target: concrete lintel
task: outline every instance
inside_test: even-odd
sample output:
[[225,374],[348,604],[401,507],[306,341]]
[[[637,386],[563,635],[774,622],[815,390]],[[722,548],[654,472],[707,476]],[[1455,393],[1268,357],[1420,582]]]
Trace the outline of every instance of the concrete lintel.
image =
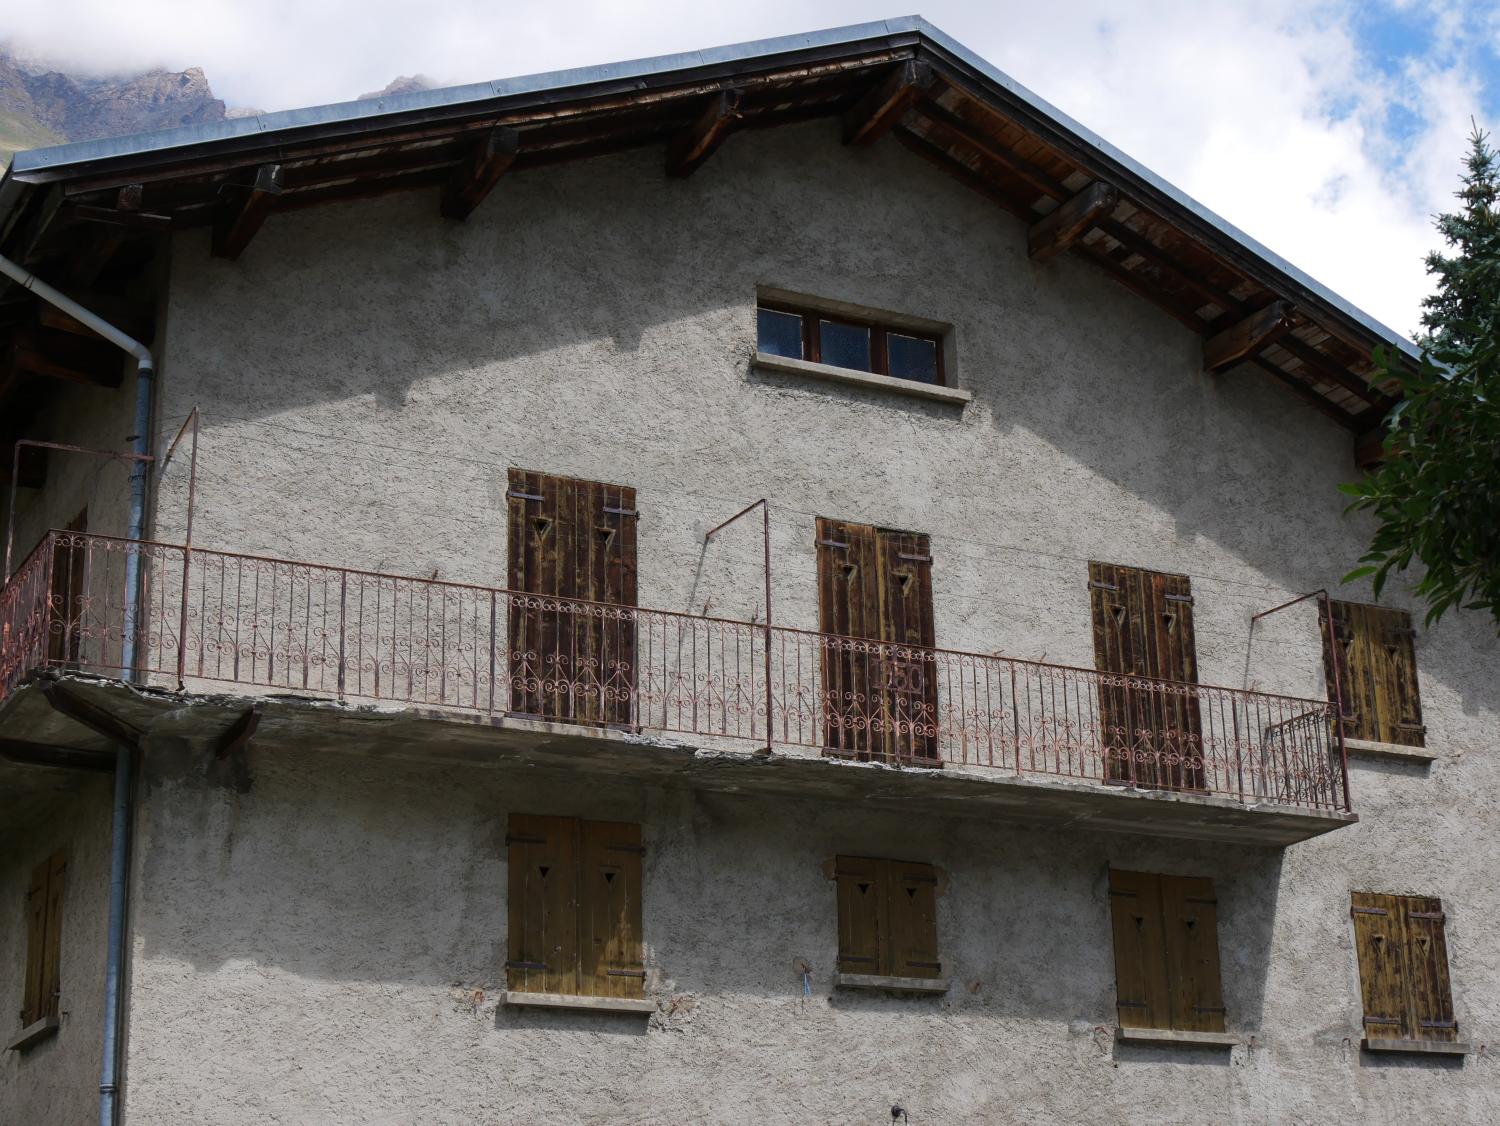
[[1227,1048],[1239,1044],[1240,1038],[1234,1034],[1203,1031],[1186,1031],[1144,1028],[1117,1028],[1116,1037],[1119,1042],[1191,1047],[1206,1047]]
[[1384,1052],[1464,1056],[1472,1052],[1472,1045],[1466,1042],[1430,1041],[1366,1038],[1362,1042],[1362,1049],[1372,1052]]
[[899,992],[913,994],[940,995],[947,993],[950,987],[950,979],[921,978],[881,975],[838,973],[835,977],[835,986],[844,989],[857,989]]
[[561,1009],[579,1011],[648,1015],[657,1011],[656,1001],[646,998],[627,998],[507,991],[500,996],[500,1004],[507,1007]]
[[803,360],[756,352],[753,361],[755,368],[785,374],[796,375],[874,390],[899,394],[951,404],[961,407],[974,398],[970,392],[958,388],[924,383]]
[[55,1016],[48,1016],[27,1025],[7,1043],[6,1050],[11,1051],[23,1050],[57,1033],[60,1027],[60,1019]]
[[1434,762],[1438,757],[1437,753],[1427,748],[1377,741],[1345,738],[1346,751],[1353,757],[1368,757],[1422,764]]

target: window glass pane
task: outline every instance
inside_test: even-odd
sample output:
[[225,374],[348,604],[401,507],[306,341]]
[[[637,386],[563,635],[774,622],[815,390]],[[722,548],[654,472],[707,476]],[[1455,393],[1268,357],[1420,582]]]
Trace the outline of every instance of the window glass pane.
[[820,335],[821,363],[863,371],[871,371],[871,347],[870,330],[865,327],[823,320],[819,322]]
[[937,346],[935,341],[900,335],[893,332],[887,334],[889,374],[894,377],[935,384],[938,378],[937,363]]
[[794,358],[803,358],[802,343],[802,319],[799,315],[764,309],[758,309],[758,350],[765,354]]

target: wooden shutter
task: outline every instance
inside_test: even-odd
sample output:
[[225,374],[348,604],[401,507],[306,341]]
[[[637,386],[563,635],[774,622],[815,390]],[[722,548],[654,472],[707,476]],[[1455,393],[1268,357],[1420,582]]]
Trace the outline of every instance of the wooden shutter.
[[578,822],[571,818],[512,814],[509,821],[508,846],[508,989],[522,992],[575,994],[579,991]]
[[889,974],[891,970],[883,955],[889,928],[887,917],[888,905],[882,880],[881,861],[867,858],[839,856],[835,862],[838,926],[838,971],[842,973],[865,974]]
[[[909,760],[936,766],[936,679],[931,652],[935,642],[932,607],[930,542],[926,535],[820,518],[816,520],[820,630],[824,634],[822,670],[826,746],[831,752],[892,761]],[[875,646],[859,645],[860,641],[878,642]]]
[[1445,919],[1440,899],[1431,897],[1404,897],[1401,902],[1404,909],[1405,943],[1409,970],[1410,1016],[1413,1038],[1421,1040],[1456,1041],[1458,1037],[1453,1005],[1444,930]]
[[588,996],[643,997],[645,977],[642,948],[641,898],[642,856],[641,830],[639,824],[581,821],[579,917],[580,992]]
[[1223,1032],[1225,1028],[1225,1009],[1222,999],[1216,914],[1217,904],[1211,880],[1204,878],[1161,876],[1160,880],[1166,960],[1173,1029],[1182,1030]]
[[539,605],[514,604],[510,611],[511,709],[521,713],[583,723],[629,724],[633,713],[636,661],[636,628],[634,614],[574,604],[571,599],[633,609],[637,599],[637,543],[635,491],[631,488],[512,469],[509,474],[509,589],[545,600]]
[[1399,897],[1355,891],[1352,896],[1352,909],[1362,997],[1362,1021],[1366,1037],[1385,1039],[1412,1039],[1408,1012],[1406,955]]
[[[1188,577],[1090,561],[1089,582],[1096,668],[1103,673],[1195,684],[1197,677],[1191,586]],[[1124,685],[1101,684],[1099,691],[1100,725],[1105,755],[1105,778],[1155,788],[1196,790],[1205,787],[1201,750],[1201,717],[1197,697]]]
[[33,869],[26,899],[27,949],[22,1015],[22,1025],[29,1025],[39,1019],[42,1011],[43,985],[43,966],[48,904],[47,890],[50,862],[44,862]]
[[1379,606],[1329,600],[1327,611],[1332,613],[1332,628],[1323,614],[1325,675],[1331,700],[1333,692],[1334,674],[1330,644],[1339,644],[1339,683],[1342,694],[1346,737],[1415,746],[1424,746],[1425,736],[1417,678],[1413,626],[1408,612]]
[[1116,971],[1118,1018],[1123,1028],[1170,1028],[1172,1015],[1171,993],[1167,978],[1160,881],[1155,875],[1111,869],[1109,889]]
[[890,924],[891,973],[899,977],[937,978],[942,971],[937,946],[936,897],[938,878],[936,870],[928,864],[889,861],[887,882],[888,916]]
[[1458,1037],[1451,992],[1441,899],[1430,897],[1409,897],[1355,891],[1351,897],[1366,1037],[1387,1039],[1456,1041]]

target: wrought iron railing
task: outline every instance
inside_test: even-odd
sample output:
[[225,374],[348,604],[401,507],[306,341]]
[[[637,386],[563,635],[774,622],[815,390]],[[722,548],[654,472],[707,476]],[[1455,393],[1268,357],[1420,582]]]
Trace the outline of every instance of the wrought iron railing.
[[[506,590],[79,533],[51,532],[0,592],[0,699],[33,669],[54,666],[122,676],[126,637],[135,632],[136,677],[170,686],[223,683],[348,700],[514,714],[566,723],[610,726],[742,740],[913,767],[973,766],[1021,774],[1332,810],[1349,809],[1343,749],[1329,702],[1203,685],[1160,681],[967,652],[909,647],[718,618],[533,595]],[[125,560],[134,554],[142,560],[142,596],[131,621],[127,618]]]

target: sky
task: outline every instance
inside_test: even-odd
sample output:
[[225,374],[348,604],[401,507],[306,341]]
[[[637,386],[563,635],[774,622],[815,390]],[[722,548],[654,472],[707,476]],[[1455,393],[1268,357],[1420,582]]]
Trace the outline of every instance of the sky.
[[[945,32],[1375,317],[1404,334],[1418,329],[1422,298],[1431,290],[1423,259],[1439,242],[1431,217],[1451,206],[1472,121],[1487,129],[1500,123],[1500,4],[1478,0],[1201,0],[934,0],[916,10]],[[100,73],[203,66],[216,93],[231,105],[271,110],[348,100],[402,75],[421,74],[448,85],[688,50],[908,14],[845,0],[769,0],[743,5],[664,0],[654,2],[445,0],[429,5],[400,0],[153,0],[52,0],[8,5],[0,18],[0,38],[76,69]]]

